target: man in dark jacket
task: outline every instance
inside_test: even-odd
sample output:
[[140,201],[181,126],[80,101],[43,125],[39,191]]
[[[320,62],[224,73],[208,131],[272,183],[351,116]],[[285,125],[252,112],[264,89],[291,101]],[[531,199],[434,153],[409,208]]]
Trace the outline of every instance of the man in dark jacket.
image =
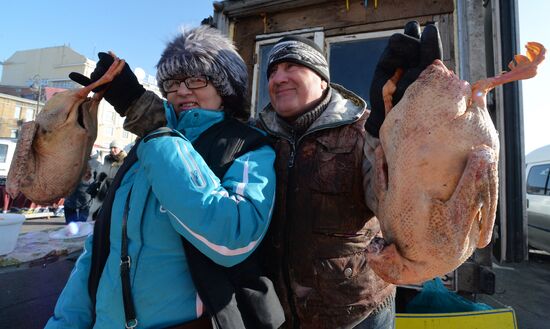
[[92,188],[88,189],[88,192],[92,198],[92,202],[89,210],[89,220],[95,220],[98,214],[108,190],[118,170],[121,166],[124,160],[127,155],[122,146],[119,142],[114,140],[109,145],[110,152],[105,156],[103,164],[97,169],[95,180],[92,184]]
[[[363,99],[337,84],[331,84],[328,64],[320,48],[311,40],[290,35],[274,45],[268,59],[267,76],[271,103],[260,113],[258,125],[275,139],[277,183],[277,199],[271,226],[264,242],[266,264],[285,310],[285,328],[361,328],[393,328],[395,287],[379,278],[369,267],[365,252],[372,239],[381,232],[376,216],[377,203],[371,182],[374,149],[378,143],[378,129],[383,121],[384,108],[373,109],[372,119]],[[404,46],[412,46],[419,56],[420,32],[417,22],[410,24],[408,33],[394,36],[380,62],[372,85],[379,87],[371,99],[382,99],[382,86],[393,74],[396,68],[409,69],[399,62],[411,56],[414,52],[400,52]],[[424,50],[431,55],[440,49],[437,29],[432,25],[428,45],[435,47]],[[388,61],[398,66],[389,69],[384,66]],[[377,128],[366,131],[365,125]],[[409,85],[417,77],[410,77]]]
[[86,171],[81,180],[75,189],[70,195],[65,198],[64,203],[64,215],[66,223],[74,222],[79,221],[83,222],[87,220],[90,204],[91,196],[86,192],[90,185],[90,181],[92,176],[89,166]]

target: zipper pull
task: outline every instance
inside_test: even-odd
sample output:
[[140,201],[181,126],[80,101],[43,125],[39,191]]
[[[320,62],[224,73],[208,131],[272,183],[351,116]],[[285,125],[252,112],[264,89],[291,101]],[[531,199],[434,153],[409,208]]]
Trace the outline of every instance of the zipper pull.
[[295,148],[295,143],[291,143],[292,148],[291,151],[288,163],[288,167],[291,168],[294,166],[295,158],[295,153],[296,155]]

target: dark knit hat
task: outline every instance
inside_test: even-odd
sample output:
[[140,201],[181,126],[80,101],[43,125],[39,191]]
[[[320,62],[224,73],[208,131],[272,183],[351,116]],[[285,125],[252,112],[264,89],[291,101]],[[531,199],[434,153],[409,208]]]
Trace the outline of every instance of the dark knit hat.
[[248,77],[246,66],[242,58],[231,41],[216,29],[203,25],[199,27],[185,31],[172,40],[164,50],[157,65],[157,79],[160,90],[166,96],[162,86],[163,81],[174,78],[201,75],[207,75],[214,86],[222,97],[229,96],[242,100],[247,97]]
[[273,47],[269,55],[267,72],[268,78],[274,65],[283,62],[290,62],[302,65],[308,67],[320,76],[324,80],[330,83],[330,76],[328,63],[320,48],[313,40],[299,36],[287,36],[278,41]]

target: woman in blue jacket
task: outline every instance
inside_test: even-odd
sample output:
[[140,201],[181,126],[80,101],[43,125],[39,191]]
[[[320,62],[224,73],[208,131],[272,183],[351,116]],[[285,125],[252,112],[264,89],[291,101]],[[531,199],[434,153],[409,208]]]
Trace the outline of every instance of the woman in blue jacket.
[[[46,328],[124,328],[125,323],[128,327],[148,328],[185,327],[190,323],[198,323],[205,312],[190,271],[188,248],[194,248],[211,261],[227,268],[243,261],[256,249],[266,232],[270,220],[275,195],[274,150],[262,140],[264,134],[234,118],[247,118],[247,73],[245,64],[231,42],[216,30],[203,26],[180,34],[168,44],[158,64],[157,81],[166,101],[141,86],[127,65],[123,71],[110,85],[105,97],[121,115],[139,113],[126,118],[124,127],[142,137],[135,149],[136,161],[120,174],[118,186],[112,193],[110,228],[107,237],[109,248],[104,267],[100,273],[94,302],[88,292],[94,253],[92,245],[98,234],[98,228],[86,241],[83,253],[77,261]],[[111,56],[100,52],[98,65],[90,79],[72,72],[71,78],[84,85],[101,76],[112,60]],[[127,303],[133,304],[133,313],[128,316]],[[199,325],[206,328],[211,324],[207,321]],[[183,247],[181,237],[191,247]]]

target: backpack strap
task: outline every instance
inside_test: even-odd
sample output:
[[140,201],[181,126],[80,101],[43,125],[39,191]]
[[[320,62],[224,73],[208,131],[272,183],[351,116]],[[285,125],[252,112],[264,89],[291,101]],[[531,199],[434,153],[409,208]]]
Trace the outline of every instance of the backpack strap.
[[[192,279],[208,313],[212,316],[218,328],[251,328],[268,329],[280,327],[284,321],[284,313],[271,281],[264,275],[260,269],[256,251],[241,263],[231,268],[222,267],[208,258],[182,237],[182,241],[188,260]],[[234,160],[248,152],[269,144],[269,138],[258,130],[232,118],[228,118],[210,127],[197,138],[193,145],[218,178],[222,179]],[[138,140],[125,159],[123,164],[117,173],[109,190],[95,225],[92,249],[92,260],[88,284],[88,288],[94,310],[93,314],[95,323],[95,312],[96,296],[100,278],[110,251],[110,236],[111,212],[115,194],[125,174],[137,160],[137,147],[142,140]],[[179,131],[164,127],[143,138],[144,141],[163,136],[178,136],[183,137]]]
[[270,141],[268,137],[261,131],[237,120],[233,118],[229,118],[213,125],[206,130],[193,142],[193,146],[197,152],[201,155],[210,168],[219,179],[222,179],[234,160],[246,153],[257,149],[265,145],[269,145]]
[[[264,275],[260,267],[256,250],[242,262],[229,268],[218,265],[195,248],[192,244],[182,237],[182,241],[186,254],[192,278],[198,293],[207,312],[212,316],[217,328],[241,329],[245,328],[272,329],[279,328],[284,321],[284,313],[281,305],[271,280]],[[201,155],[214,173],[221,180],[235,159],[249,152],[269,144],[269,139],[262,132],[235,119],[227,119],[207,129],[193,144],[195,148]]]
[[88,281],[88,290],[93,309],[93,322],[95,322],[95,310],[97,290],[99,285],[99,281],[109,255],[110,247],[110,232],[112,207],[116,190],[118,189],[125,174],[133,164],[137,162],[137,148],[141,141],[139,138],[129,152],[122,165],[116,174],[104,200],[101,208],[94,225],[90,271]]

